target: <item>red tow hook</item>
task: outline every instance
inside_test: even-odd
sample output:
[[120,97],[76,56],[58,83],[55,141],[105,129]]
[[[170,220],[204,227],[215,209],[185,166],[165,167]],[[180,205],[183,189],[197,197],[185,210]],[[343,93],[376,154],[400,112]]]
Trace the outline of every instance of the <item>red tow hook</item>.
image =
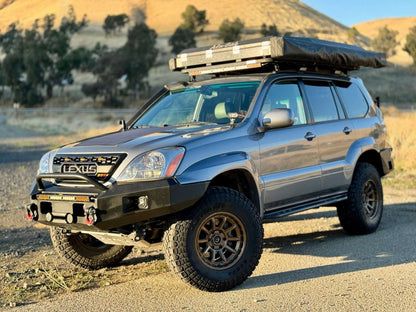
[[26,212],[26,217],[29,221],[33,221],[33,216],[28,212]]
[[87,225],[91,226],[96,223],[98,218],[97,217],[97,213],[95,208],[94,207],[90,207],[83,210],[85,210],[85,221]]
[[30,204],[26,206],[26,218],[30,221],[37,221],[38,219],[38,209],[36,205],[34,204]]

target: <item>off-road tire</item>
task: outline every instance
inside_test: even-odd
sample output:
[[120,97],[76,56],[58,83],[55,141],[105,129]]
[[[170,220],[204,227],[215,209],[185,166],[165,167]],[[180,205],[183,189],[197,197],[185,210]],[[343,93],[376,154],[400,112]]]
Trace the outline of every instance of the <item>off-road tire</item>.
[[345,231],[349,234],[353,235],[368,234],[376,231],[380,223],[383,211],[383,191],[380,176],[376,168],[371,164],[363,162],[364,163],[358,163],[353,176],[352,182],[349,188],[348,199],[337,206],[337,211],[340,222]]
[[113,245],[108,245],[101,242],[90,235],[77,233],[72,234],[68,234],[60,228],[52,227],[50,230],[50,234],[52,242],[59,255],[66,259],[67,261],[76,266],[92,270],[104,267],[110,267],[116,265],[130,253],[132,249],[132,246]]
[[252,273],[259,261],[262,252],[263,230],[261,219],[258,210],[246,197],[234,190],[223,187],[211,187],[206,194],[183,219],[172,224],[164,234],[163,243],[165,258],[170,269],[184,281],[201,290],[217,292],[230,289],[244,282]]

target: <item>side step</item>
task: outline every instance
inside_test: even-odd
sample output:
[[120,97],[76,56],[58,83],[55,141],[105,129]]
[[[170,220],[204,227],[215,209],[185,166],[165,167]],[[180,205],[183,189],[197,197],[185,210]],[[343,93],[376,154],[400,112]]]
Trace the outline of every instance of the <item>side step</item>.
[[347,194],[343,194],[325,198],[324,198],[311,202],[309,202],[294,206],[291,206],[277,210],[265,213],[263,217],[265,219],[270,219],[282,217],[296,213],[315,208],[320,208],[318,207],[336,203],[347,199]]

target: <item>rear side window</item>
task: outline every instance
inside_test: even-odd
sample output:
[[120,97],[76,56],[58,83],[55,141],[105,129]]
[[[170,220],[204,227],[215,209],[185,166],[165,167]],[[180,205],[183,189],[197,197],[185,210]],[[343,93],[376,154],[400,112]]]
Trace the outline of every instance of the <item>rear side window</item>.
[[328,82],[324,81],[305,80],[304,83],[306,94],[310,104],[313,117],[315,122],[319,122],[330,121],[339,119],[339,115],[332,91]]
[[349,118],[357,118],[364,117],[367,113],[369,108],[368,104],[358,86],[352,83],[348,82],[342,82],[336,81],[338,82],[334,82],[336,86],[337,91],[339,94],[344,105],[344,107]]

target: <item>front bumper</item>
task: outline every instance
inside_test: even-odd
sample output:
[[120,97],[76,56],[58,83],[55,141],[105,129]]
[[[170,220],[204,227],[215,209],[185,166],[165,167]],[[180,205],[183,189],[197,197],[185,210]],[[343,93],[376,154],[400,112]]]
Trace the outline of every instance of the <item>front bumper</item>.
[[[187,208],[196,203],[205,193],[209,182],[205,182],[183,185],[178,182],[173,178],[162,180],[145,181],[119,184],[115,183],[107,187],[90,178],[80,174],[44,174],[37,177],[31,193],[31,202],[27,208],[27,217],[44,224],[54,226],[62,226],[70,230],[89,231],[110,231],[128,225],[148,222],[169,215]],[[59,186],[47,181],[49,179],[69,180],[71,181],[78,180],[88,184],[84,186]]]

